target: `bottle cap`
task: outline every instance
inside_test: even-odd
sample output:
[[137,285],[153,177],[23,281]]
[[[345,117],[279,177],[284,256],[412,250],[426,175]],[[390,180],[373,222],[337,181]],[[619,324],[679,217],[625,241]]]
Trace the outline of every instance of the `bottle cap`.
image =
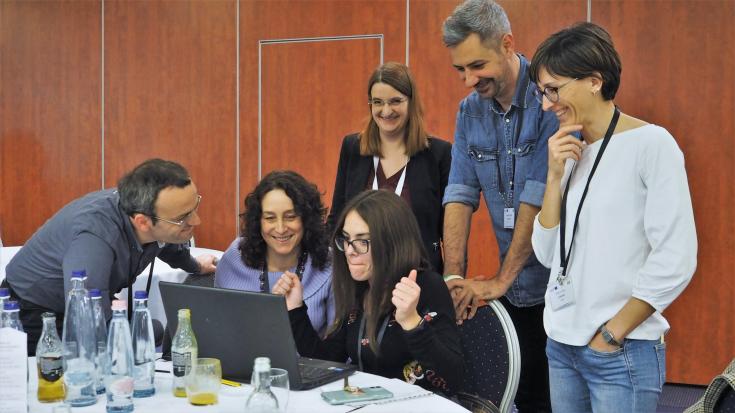
[[254,370],[258,371],[269,370],[270,370],[271,360],[267,357],[257,357],[254,362]]
[[10,296],[9,289],[7,288],[0,288],[0,298],[7,298]]
[[178,312],[178,317],[190,317],[191,311],[190,313],[190,309],[186,308],[188,309],[179,309]]
[[86,270],[75,270],[73,271],[72,272],[71,279],[76,279],[74,278],[82,279],[86,279],[87,277]]
[[127,302],[124,300],[114,300],[112,303],[112,310],[127,310]]
[[42,318],[46,319],[47,318],[51,318],[55,319],[56,317],[55,313],[49,312],[45,312],[42,314]]
[[98,289],[91,289],[89,290],[88,291],[88,296],[92,298],[101,298],[101,291]]
[[17,301],[13,300],[9,300],[4,303],[3,311],[19,311],[19,304]]
[[147,299],[148,297],[148,293],[145,291],[135,291],[134,294],[134,299]]

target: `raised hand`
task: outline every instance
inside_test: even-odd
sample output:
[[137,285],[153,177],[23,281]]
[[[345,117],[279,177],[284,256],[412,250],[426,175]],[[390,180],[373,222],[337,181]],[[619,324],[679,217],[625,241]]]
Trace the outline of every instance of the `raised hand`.
[[565,163],[567,159],[573,159],[578,162],[581,157],[585,143],[570,133],[581,131],[582,125],[576,124],[563,126],[553,135],[548,139],[548,170],[549,176],[559,179],[563,176]]
[[411,330],[420,324],[421,318],[416,309],[420,295],[421,290],[416,282],[417,272],[414,268],[407,277],[402,277],[399,283],[397,283],[392,293],[392,297],[391,301],[396,308],[395,318],[404,330]]
[[303,306],[303,287],[297,275],[289,271],[285,271],[273,287],[272,292],[273,294],[284,295],[286,299],[287,309],[290,310]]

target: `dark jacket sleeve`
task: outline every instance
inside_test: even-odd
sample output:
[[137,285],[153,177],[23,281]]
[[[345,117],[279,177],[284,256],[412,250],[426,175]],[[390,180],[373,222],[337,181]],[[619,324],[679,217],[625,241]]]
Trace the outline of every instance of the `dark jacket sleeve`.
[[417,328],[404,333],[412,354],[425,370],[429,381],[437,387],[447,387],[442,390],[452,393],[459,388],[461,376],[463,369],[463,357],[460,338],[455,322],[453,304],[447,288],[441,276],[434,272],[424,272],[419,274],[421,291],[421,295],[417,309],[420,315],[424,317],[424,322]]
[[191,256],[189,248],[186,244],[166,244],[159,253],[158,256],[160,259],[168,264],[173,268],[179,268],[190,273],[198,273],[200,270],[200,266],[194,257]]
[[346,326],[344,322],[340,329],[334,332],[322,340],[314,329],[308,316],[306,303],[300,307],[289,311],[289,317],[293,335],[296,342],[298,352],[301,356],[333,361],[338,362],[346,362],[347,358],[346,345]]
[[333,192],[332,203],[327,220],[328,230],[330,234],[334,229],[335,222],[338,218],[347,200],[346,198],[347,173],[350,163],[350,143],[352,134],[344,138],[342,143],[339,160],[336,178]]

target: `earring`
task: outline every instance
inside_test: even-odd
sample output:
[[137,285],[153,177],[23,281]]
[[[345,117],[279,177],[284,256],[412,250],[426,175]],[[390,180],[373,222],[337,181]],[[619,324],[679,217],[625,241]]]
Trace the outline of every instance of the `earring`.
[[595,95],[596,95],[597,91],[598,90],[592,90],[592,94]]

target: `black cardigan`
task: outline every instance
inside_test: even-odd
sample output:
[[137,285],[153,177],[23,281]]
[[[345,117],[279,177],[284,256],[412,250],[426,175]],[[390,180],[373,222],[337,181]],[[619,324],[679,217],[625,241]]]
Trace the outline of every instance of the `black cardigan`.
[[[411,207],[416,218],[428,256],[434,270],[443,273],[443,264],[440,246],[443,234],[443,212],[442,201],[449,176],[451,161],[451,143],[429,136],[429,148],[415,154],[409,161],[406,179],[406,183],[409,188],[411,197]],[[347,202],[356,195],[366,189],[367,180],[373,168],[372,156],[364,156],[360,155],[358,134],[353,134],[345,137],[342,144],[332,203],[328,219],[330,231],[334,230],[335,223]]]
[[[367,343],[361,346],[363,371],[385,377],[406,380],[412,369],[417,379],[415,383],[427,389],[451,395],[457,391],[463,370],[463,358],[460,339],[455,321],[453,304],[445,283],[440,275],[432,271],[421,271],[417,277],[417,283],[421,289],[417,312],[426,320],[414,330],[404,331],[391,314],[379,347],[378,358],[372,351]],[[344,318],[340,328],[322,340],[314,330],[308,317],[306,305],[289,311],[291,326],[300,356],[343,362],[350,360],[352,364],[358,364],[358,345],[360,325],[363,314],[358,308]]]

